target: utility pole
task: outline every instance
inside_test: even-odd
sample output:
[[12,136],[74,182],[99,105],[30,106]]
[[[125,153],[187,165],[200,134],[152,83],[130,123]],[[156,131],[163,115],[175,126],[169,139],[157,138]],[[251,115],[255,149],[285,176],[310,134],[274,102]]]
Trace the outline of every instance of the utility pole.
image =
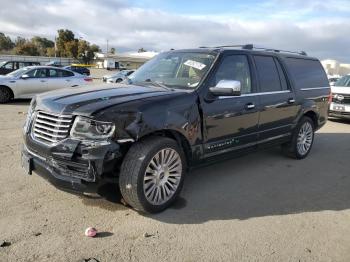
[[107,44],[106,55],[108,55],[108,51],[109,45],[108,47],[109,41],[107,38]]

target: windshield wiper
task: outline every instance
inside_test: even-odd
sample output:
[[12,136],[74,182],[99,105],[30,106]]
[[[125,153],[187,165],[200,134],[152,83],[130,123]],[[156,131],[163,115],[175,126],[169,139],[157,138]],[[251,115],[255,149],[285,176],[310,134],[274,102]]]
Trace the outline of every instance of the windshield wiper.
[[171,90],[173,91],[174,89],[169,87],[162,83],[157,81],[153,81],[149,78],[141,82],[145,83],[149,83],[155,86],[165,88],[163,89]]

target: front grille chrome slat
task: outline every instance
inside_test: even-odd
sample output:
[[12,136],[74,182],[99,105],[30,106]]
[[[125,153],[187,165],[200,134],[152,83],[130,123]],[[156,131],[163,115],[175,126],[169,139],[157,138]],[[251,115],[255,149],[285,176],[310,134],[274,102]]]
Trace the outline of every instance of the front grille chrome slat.
[[56,143],[68,137],[70,129],[72,125],[73,121],[73,115],[61,115],[53,113],[48,112],[38,111],[33,122],[32,134],[35,139],[45,143],[50,143],[48,144]]

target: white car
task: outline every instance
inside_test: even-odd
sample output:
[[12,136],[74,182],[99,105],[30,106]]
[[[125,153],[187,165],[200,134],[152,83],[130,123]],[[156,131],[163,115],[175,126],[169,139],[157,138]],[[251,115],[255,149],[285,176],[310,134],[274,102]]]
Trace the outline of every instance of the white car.
[[129,77],[135,70],[123,70],[113,75],[107,75],[103,76],[103,82],[112,83],[117,83],[121,82]]
[[350,75],[346,75],[336,82],[334,86],[331,87],[332,95],[332,99],[329,110],[329,116],[334,117],[342,118],[346,118],[350,119]]
[[31,98],[36,94],[62,88],[82,86],[92,82],[92,78],[84,76],[74,72],[56,67],[42,66],[32,66],[19,69],[4,76],[0,76],[0,103],[4,103],[8,102],[12,99],[19,98]]

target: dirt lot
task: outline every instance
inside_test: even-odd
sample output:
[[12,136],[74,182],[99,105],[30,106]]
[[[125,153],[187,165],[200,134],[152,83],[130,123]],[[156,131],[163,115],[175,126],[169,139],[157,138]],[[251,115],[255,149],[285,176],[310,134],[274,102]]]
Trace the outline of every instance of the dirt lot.
[[[196,170],[188,175],[182,196],[174,207],[158,215],[144,216],[120,204],[120,195],[114,187],[101,189],[101,198],[89,198],[76,196],[58,190],[36,175],[26,176],[20,166],[21,128],[29,101],[16,101],[0,107],[0,136],[2,140],[0,147],[0,243],[4,240],[11,242],[10,246],[0,248],[0,261],[82,261],[89,258],[95,258],[99,261],[301,261],[350,261],[350,121],[329,121],[325,127],[318,132],[312,153],[306,160],[298,161],[282,157],[278,148],[256,153]],[[84,229],[89,226],[95,226],[101,233],[99,237],[92,239],[84,236]]]

